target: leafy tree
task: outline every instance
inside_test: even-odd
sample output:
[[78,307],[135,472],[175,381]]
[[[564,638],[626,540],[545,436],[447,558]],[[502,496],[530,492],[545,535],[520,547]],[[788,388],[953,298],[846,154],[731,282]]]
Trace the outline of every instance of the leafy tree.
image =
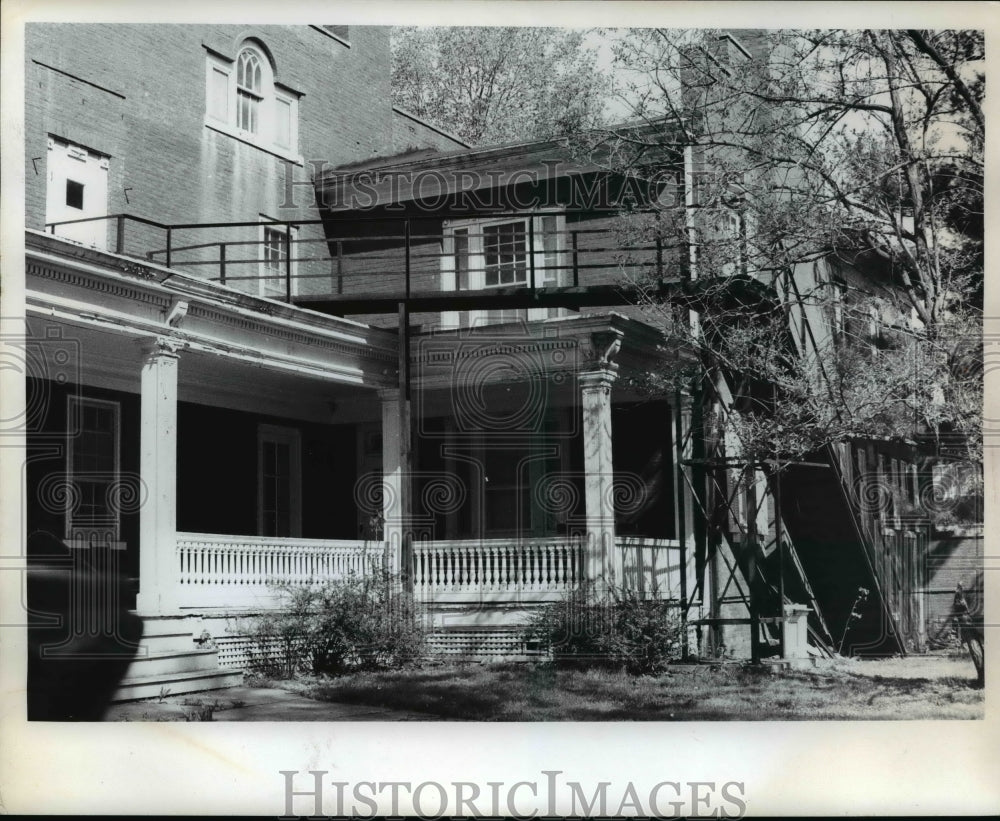
[[[627,234],[682,249],[700,290],[698,320],[653,298],[643,301],[650,315],[701,353],[702,361],[735,377],[742,398],[732,422],[746,452],[799,454],[827,443],[854,437],[910,438],[917,430],[956,433],[977,459],[981,449],[983,233],[983,34],[969,31],[738,31],[739,46],[720,32],[647,29],[618,35],[615,51],[619,95],[630,101],[633,126],[602,130],[579,141],[581,151],[601,147],[615,169],[642,178],[658,171],[657,158],[684,151],[691,201],[662,201],[660,212],[622,222]],[[732,296],[732,279],[741,273],[773,289],[771,309],[753,317]],[[827,334],[789,349],[790,327],[804,311],[826,319]],[[848,294],[833,289],[830,276],[803,277],[815,265],[861,275],[846,278]],[[834,313],[854,312],[836,340]],[[779,402],[770,402],[762,386],[776,386]],[[895,327],[873,330],[870,316]]]
[[523,139],[544,138],[596,125],[601,119],[606,80],[598,69],[595,50],[586,47],[582,32],[548,28],[487,28],[463,27],[417,28],[395,28],[392,40],[393,63],[392,80],[394,103],[422,118],[451,131],[472,145],[488,145]]

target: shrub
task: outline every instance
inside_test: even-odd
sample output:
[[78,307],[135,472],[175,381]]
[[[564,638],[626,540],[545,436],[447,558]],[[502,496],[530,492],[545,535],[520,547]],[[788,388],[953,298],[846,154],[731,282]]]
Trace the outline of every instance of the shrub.
[[367,573],[305,586],[277,583],[273,585],[282,599],[279,608],[251,619],[246,632],[252,640],[251,665],[257,673],[289,677],[300,673],[339,674],[357,670],[396,669],[411,662],[423,653],[424,632],[411,598],[402,589],[397,580],[378,566],[373,566]]
[[623,668],[632,675],[656,674],[663,671],[670,661],[680,656],[682,648],[683,625],[676,606],[659,598],[657,592],[648,600],[632,590],[611,588],[605,596],[598,595],[590,584],[570,593],[560,602],[540,610],[533,618],[526,631],[525,640],[531,645],[538,645],[548,650],[557,662],[575,662],[587,665],[609,665]]

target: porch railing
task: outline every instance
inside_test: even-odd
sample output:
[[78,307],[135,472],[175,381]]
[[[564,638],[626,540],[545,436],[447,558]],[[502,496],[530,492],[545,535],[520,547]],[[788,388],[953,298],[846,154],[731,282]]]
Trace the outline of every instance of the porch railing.
[[[178,533],[176,546],[180,607],[245,608],[274,606],[279,602],[272,582],[299,585],[363,574],[385,557],[385,543],[356,540],[317,540],[190,533]],[[416,542],[413,547],[413,581],[416,598],[426,601],[483,596],[500,600],[534,596],[545,601],[575,588],[584,581],[584,542],[578,537],[471,540]],[[650,596],[654,593],[664,599],[678,599],[682,589],[682,553],[677,541],[626,536],[616,538],[616,562],[621,576],[617,584]]]
[[583,547],[580,540],[562,537],[521,540],[503,539],[422,542],[413,545],[414,592],[420,598],[427,599],[442,594],[495,594],[558,593],[572,589],[583,580]]
[[297,585],[306,585],[318,580],[343,578],[351,574],[363,575],[369,568],[371,562],[382,560],[384,543],[355,540],[319,540],[239,536],[214,534],[178,533],[176,547],[181,607],[211,606],[224,607],[272,606],[276,601],[275,591],[268,585],[276,581]]

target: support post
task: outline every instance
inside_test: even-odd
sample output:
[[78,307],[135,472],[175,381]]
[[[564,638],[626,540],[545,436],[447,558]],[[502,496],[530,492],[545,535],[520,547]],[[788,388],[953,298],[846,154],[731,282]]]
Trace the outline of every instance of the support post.
[[176,552],[176,499],[178,342],[161,337],[145,348],[141,380],[140,474],[146,498],[140,510],[140,587],[137,599],[137,610],[144,615],[159,615],[175,612],[178,602],[178,568]]
[[382,456],[383,534],[389,557],[389,565],[393,572],[400,575],[406,588],[411,590],[413,581],[410,536],[410,508],[411,452],[409,414],[409,402],[399,389],[387,389],[379,392],[382,408]]
[[605,366],[578,374],[581,392],[585,484],[586,548],[584,565],[585,578],[594,584],[597,595],[603,595],[611,584],[620,583],[620,572],[615,549],[611,409],[611,388],[618,375],[611,367]]

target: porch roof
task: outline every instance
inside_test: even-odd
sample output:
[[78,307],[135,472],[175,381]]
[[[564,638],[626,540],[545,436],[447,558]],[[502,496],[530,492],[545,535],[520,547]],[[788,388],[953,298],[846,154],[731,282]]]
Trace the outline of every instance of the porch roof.
[[441,152],[424,149],[371,158],[324,171],[316,176],[315,183],[319,200],[331,212],[375,209],[396,203],[436,200],[456,194],[509,187],[525,182],[542,183],[558,178],[611,171],[615,147],[621,140],[640,141],[642,163],[653,165],[676,160],[685,141],[682,128],[664,120],[619,124],[574,135]]
[[395,383],[398,344],[394,333],[351,320],[248,294],[158,264],[88,247],[38,231],[26,230],[26,314],[53,319],[65,324],[125,336],[137,342],[167,339],[182,349],[227,358],[271,370],[348,385],[381,388]]

